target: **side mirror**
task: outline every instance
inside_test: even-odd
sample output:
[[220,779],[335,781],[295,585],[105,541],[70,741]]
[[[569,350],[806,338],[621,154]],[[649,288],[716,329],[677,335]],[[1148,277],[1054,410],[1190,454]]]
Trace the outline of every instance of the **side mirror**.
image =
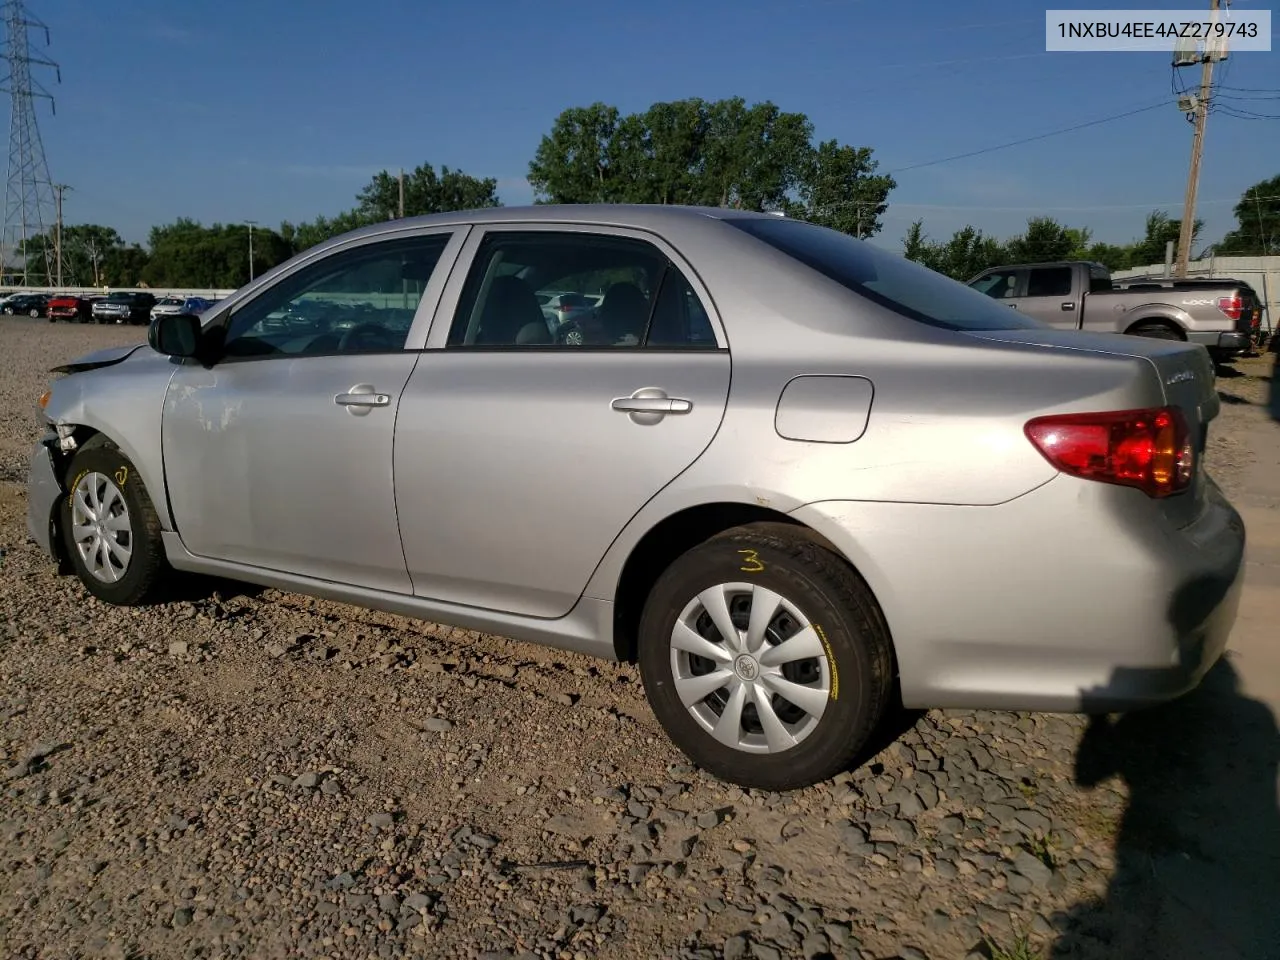
[[175,315],[162,315],[151,322],[148,329],[148,344],[156,351],[166,355],[183,358],[197,356],[201,338],[201,322],[199,317],[193,314],[177,314]]

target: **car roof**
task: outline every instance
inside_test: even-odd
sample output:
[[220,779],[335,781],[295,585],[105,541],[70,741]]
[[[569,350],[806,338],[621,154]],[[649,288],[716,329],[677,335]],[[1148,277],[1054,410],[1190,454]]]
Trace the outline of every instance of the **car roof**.
[[424,215],[382,222],[358,228],[341,235],[343,240],[384,232],[390,227],[398,229],[435,226],[529,222],[554,222],[656,229],[692,219],[744,219],[775,218],[772,214],[726,208],[677,205],[643,204],[602,204],[541,204],[480,208]]

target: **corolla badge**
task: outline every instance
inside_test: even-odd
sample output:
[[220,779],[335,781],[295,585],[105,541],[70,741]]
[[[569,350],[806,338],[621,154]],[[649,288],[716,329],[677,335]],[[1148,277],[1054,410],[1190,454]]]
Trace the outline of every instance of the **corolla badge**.
[[1191,381],[1196,379],[1196,374],[1192,371],[1188,369],[1184,369],[1173,374],[1166,378],[1165,384],[1171,386],[1182,382]]

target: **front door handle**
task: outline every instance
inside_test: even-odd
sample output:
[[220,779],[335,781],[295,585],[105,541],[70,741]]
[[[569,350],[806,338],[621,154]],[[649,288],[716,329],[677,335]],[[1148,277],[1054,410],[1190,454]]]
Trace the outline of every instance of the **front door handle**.
[[632,422],[643,425],[651,425],[659,423],[666,415],[690,413],[693,405],[689,399],[669,397],[661,388],[640,388],[628,397],[621,397],[611,400],[611,410],[627,413]]
[[335,395],[334,400],[335,404],[347,407],[349,413],[355,416],[364,416],[369,414],[373,408],[390,406],[391,398],[388,394],[377,392],[371,384],[356,384],[350,388],[348,392]]
[[1060,304],[1061,310],[1066,311],[1075,310],[1075,302],[1063,302]]
[[335,402],[340,405],[373,407],[389,405],[390,398],[387,394],[369,393],[347,393],[335,396]]

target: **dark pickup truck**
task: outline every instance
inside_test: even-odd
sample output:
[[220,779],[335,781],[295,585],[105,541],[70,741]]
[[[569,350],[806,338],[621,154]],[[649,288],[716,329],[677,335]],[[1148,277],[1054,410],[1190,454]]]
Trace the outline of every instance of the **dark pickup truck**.
[[971,279],[967,285],[1050,326],[1196,342],[1204,345],[1217,363],[1225,362],[1254,347],[1257,339],[1261,315],[1261,301],[1248,284],[1229,278],[1134,278],[1114,282],[1104,264],[1085,261],[1063,261],[1050,263],[1018,264],[992,268]]
[[150,319],[150,313],[156,302],[154,294],[143,292],[118,291],[110,294],[104,299],[94,302],[92,306],[92,316],[98,323],[137,324],[146,325]]

